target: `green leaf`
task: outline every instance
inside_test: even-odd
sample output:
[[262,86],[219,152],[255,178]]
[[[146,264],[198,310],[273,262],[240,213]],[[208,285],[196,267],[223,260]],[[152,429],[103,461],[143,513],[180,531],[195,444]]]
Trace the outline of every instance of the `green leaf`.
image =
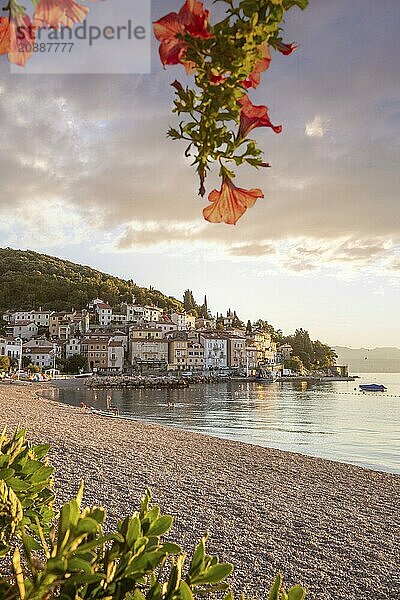
[[197,584],[200,583],[206,583],[211,584],[218,583],[224,580],[231,574],[233,570],[233,566],[229,563],[223,563],[221,564],[217,564],[207,569],[207,570],[194,580]]
[[173,522],[173,518],[169,515],[165,515],[158,519],[151,525],[146,534],[147,536],[151,536],[156,537],[160,536],[167,532],[171,527]]
[[204,562],[205,554],[205,543],[207,539],[207,536],[203,536],[203,537],[197,546],[194,552],[191,563],[189,574],[193,574],[197,573],[202,566]]
[[0,470],[0,479],[6,481],[15,474],[15,470],[11,468],[5,468]]
[[82,572],[82,570],[85,574],[89,574],[89,575],[93,573],[93,569],[90,563],[89,562],[82,559],[81,558],[73,557],[68,560],[68,571],[72,573],[73,572]]
[[174,543],[168,542],[166,542],[162,544],[161,548],[166,552],[171,555],[175,555],[180,553],[182,550],[181,546],[178,545]]
[[50,449],[51,446],[47,444],[40,444],[42,445],[37,445],[32,448],[33,451],[37,459],[41,459],[45,457],[48,453]]
[[303,600],[306,596],[306,592],[304,588],[300,586],[296,585],[289,590],[288,595],[288,600]]
[[18,493],[19,492],[26,492],[30,487],[29,483],[27,483],[21,479],[16,477],[11,477],[7,479],[7,484],[12,488],[14,492]]
[[271,588],[268,596],[268,600],[279,600],[280,592],[282,585],[282,575],[278,574]]
[[194,597],[192,592],[189,586],[185,581],[181,581],[180,584],[179,589],[181,600],[194,600]]
[[28,552],[29,553],[33,551],[38,551],[42,549],[42,546],[38,543],[36,539],[31,536],[27,534],[23,534],[22,539],[23,539],[23,543]]
[[136,515],[130,519],[128,525],[126,536],[126,540],[129,546],[132,546],[139,537],[141,537],[141,524],[138,515]]
[[84,517],[79,520],[76,527],[75,534],[77,536],[84,534],[93,534],[97,531],[98,527],[98,522],[90,517]]
[[50,478],[54,471],[53,467],[42,465],[36,472],[32,474],[30,481],[33,483],[42,482],[46,481]]
[[43,464],[39,461],[35,460],[29,460],[25,463],[23,471],[27,475],[32,474],[36,472],[42,465]]
[[25,600],[26,594],[23,573],[21,563],[20,551],[16,548],[13,555],[13,567],[15,579],[16,580],[19,592],[20,600]]
[[297,6],[303,10],[308,6],[309,2],[309,0],[283,0],[283,6],[285,10],[289,10],[291,8],[295,6]]

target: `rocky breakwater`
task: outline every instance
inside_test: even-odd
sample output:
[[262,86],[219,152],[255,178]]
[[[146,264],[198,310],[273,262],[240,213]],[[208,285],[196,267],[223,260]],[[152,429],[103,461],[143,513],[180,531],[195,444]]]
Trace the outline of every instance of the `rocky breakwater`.
[[163,388],[185,388],[195,384],[204,384],[217,383],[227,380],[218,376],[212,375],[194,375],[192,376],[179,377],[177,376],[93,376],[85,381],[85,385],[91,389],[110,388],[124,389],[125,388],[135,389],[146,388],[156,389]]

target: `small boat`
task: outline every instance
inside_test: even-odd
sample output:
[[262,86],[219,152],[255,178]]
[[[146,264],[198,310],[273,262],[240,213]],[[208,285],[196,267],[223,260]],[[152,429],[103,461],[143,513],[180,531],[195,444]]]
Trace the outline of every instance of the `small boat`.
[[89,373],[83,373],[75,374],[74,378],[88,378],[94,375],[93,374],[92,372],[87,372]]
[[387,389],[384,385],[380,384],[360,384],[359,387],[361,391],[381,392],[383,392],[387,391]]

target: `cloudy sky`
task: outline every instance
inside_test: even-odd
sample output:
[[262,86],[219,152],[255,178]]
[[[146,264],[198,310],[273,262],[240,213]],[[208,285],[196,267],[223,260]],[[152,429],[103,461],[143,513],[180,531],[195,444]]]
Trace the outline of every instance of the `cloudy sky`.
[[[262,187],[266,195],[234,226],[207,224],[202,217],[202,209],[208,202],[197,197],[197,182],[183,155],[182,145],[165,139],[165,131],[175,118],[170,113],[172,94],[169,83],[183,72],[177,66],[164,71],[158,64],[157,45],[153,44],[152,71],[149,75],[11,75],[5,57],[0,58],[0,247],[28,248],[87,264],[178,296],[189,287],[200,300],[206,292],[213,311],[235,308],[242,319],[262,317],[288,333],[303,325],[313,336],[329,343],[355,346],[400,345],[400,204],[399,200],[400,88],[400,2],[396,0],[312,0],[304,13],[294,8],[286,21],[286,40],[299,42],[301,48],[291,57],[276,55],[253,101],[268,104],[272,121],[285,127],[279,136],[264,128],[255,134],[273,168],[261,173],[243,170],[237,180],[242,187]],[[181,5],[176,0],[156,0],[151,7],[154,20]]]

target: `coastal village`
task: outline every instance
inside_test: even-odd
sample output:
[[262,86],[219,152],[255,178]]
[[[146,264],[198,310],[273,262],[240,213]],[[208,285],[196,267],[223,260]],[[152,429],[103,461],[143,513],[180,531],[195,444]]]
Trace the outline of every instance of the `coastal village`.
[[[59,372],[94,373],[100,375],[157,375],[169,373],[192,375],[197,373],[222,374],[236,374],[244,376],[260,375],[274,379],[283,375],[291,375],[291,371],[284,368],[293,351],[289,344],[278,345],[273,340],[271,334],[256,328],[238,326],[236,314],[229,310],[225,317],[213,318],[199,318],[186,312],[168,312],[156,306],[142,306],[135,303],[135,299],[116,308],[98,298],[90,302],[85,309],[59,312],[50,310],[35,309],[14,311],[6,311],[2,316],[5,323],[5,336],[0,337],[0,356],[8,357],[10,370],[26,368],[34,372],[53,374]],[[345,375],[339,367],[332,367],[329,375]]]

